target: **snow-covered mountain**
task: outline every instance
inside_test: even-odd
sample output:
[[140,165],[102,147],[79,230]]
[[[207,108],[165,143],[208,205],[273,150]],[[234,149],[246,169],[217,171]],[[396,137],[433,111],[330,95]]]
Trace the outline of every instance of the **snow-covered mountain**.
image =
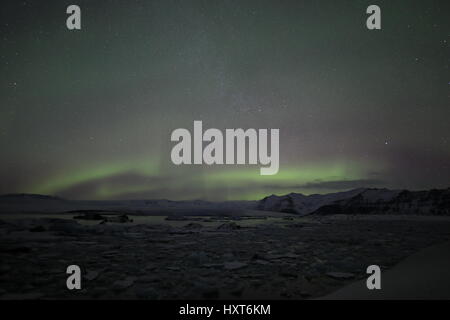
[[342,192],[326,194],[322,195],[316,194],[306,196],[301,194],[292,193],[284,196],[277,196],[273,195],[265,198],[258,203],[258,210],[286,212],[302,215],[315,214],[319,215],[334,214],[393,214],[450,215],[450,188],[438,190],[420,191],[396,190],[363,188]]
[[320,207],[312,213],[321,215],[332,214],[406,214],[431,215],[450,215],[450,188],[446,189],[436,189],[424,191],[393,190],[383,189],[367,189],[350,198],[339,200]]
[[85,201],[67,200],[50,196],[23,194],[15,194],[0,196],[0,213],[13,213],[18,212],[27,213],[57,213],[84,210],[104,210],[140,214],[163,215],[248,215],[252,211],[267,211],[289,213],[300,215],[355,214],[410,214],[433,215],[450,215],[450,188],[438,190],[417,191],[362,188],[343,192],[307,195],[292,193],[282,196],[272,195],[258,201],[237,201],[211,202],[198,200],[188,201],[154,200],[129,200]]
[[342,199],[348,199],[364,191],[366,189],[355,189],[349,191],[325,194],[319,194],[305,195],[298,193],[292,193],[281,196],[272,195],[260,200],[256,209],[266,211],[273,211],[289,213],[293,213],[301,215],[306,215],[311,213],[323,206]]

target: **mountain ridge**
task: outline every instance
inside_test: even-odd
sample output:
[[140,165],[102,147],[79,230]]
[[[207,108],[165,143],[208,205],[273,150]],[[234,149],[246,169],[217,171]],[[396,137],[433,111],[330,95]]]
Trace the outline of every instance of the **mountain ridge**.
[[155,212],[160,209],[165,212],[176,211],[211,213],[223,213],[229,211],[243,211],[248,210],[267,211],[293,214],[301,216],[312,215],[351,214],[408,214],[431,215],[450,215],[450,188],[444,189],[434,189],[418,191],[410,191],[405,189],[393,190],[385,188],[359,188],[346,191],[323,194],[316,194],[306,195],[299,193],[291,193],[284,195],[270,195],[260,200],[248,201],[229,201],[215,202],[199,200],[184,201],[176,201],[164,199],[144,200],[69,200],[49,195],[29,194],[24,193],[0,195],[0,212],[33,212],[64,212],[80,209],[91,210],[105,208],[109,210],[116,210],[134,212]]
[[353,214],[419,214],[450,215],[450,188],[444,189],[433,189],[420,191],[398,190],[392,190],[384,188],[360,188],[347,191],[327,194],[315,194],[306,196],[302,194],[292,193],[282,196],[269,196],[263,199],[259,202],[258,209],[265,211],[274,211],[304,215]]

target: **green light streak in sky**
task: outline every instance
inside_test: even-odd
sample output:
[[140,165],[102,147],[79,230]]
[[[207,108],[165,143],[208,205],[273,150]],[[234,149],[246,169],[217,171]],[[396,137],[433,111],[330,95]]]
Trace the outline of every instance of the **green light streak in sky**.
[[[273,193],[281,195],[293,192],[300,192],[305,194],[331,192],[336,191],[335,189],[330,189],[307,187],[304,185],[323,182],[344,181],[350,181],[368,178],[369,166],[347,161],[341,161],[333,163],[325,163],[306,164],[302,166],[298,166],[282,167],[277,175],[271,175],[265,176],[259,175],[259,168],[255,167],[251,168],[247,167],[242,169],[226,170],[208,175],[205,181],[207,188],[213,188],[220,185],[229,187],[230,191],[227,197],[231,199],[240,200],[250,200],[261,199],[266,196]],[[239,188],[239,193],[233,192],[233,188]]]
[[94,167],[77,169],[72,171],[68,169],[66,174],[60,174],[50,178],[48,181],[38,184],[31,188],[33,193],[48,194],[54,194],[62,190],[69,188],[78,184],[84,183],[98,179],[105,178],[129,172],[133,172],[148,176],[155,174],[157,170],[156,162],[148,160],[144,162],[131,162],[107,164],[102,164]]
[[366,170],[361,164],[348,163],[339,163],[329,164],[325,163],[319,164],[309,164],[302,166],[281,167],[277,175],[259,175],[259,167],[229,170],[210,174],[208,177],[208,182],[215,182],[219,181],[233,184],[261,183],[293,183],[298,184],[319,181],[328,181],[347,180],[360,179],[364,177]]
[[[31,192],[45,194],[55,194],[80,184],[99,181],[94,192],[87,196],[92,199],[117,199],[127,195],[140,194],[144,197],[146,192],[158,192],[158,189],[164,190],[170,190],[170,198],[174,200],[200,198],[211,191],[216,190],[216,194],[223,190],[225,194],[223,200],[249,200],[260,199],[270,194],[284,194],[292,192],[299,192],[307,194],[336,191],[332,189],[327,190],[322,188],[304,187],[305,185],[323,182],[348,181],[368,178],[367,173],[374,166],[348,161],[341,161],[306,164],[298,166],[281,166],[280,171],[275,175],[262,176],[259,172],[259,166],[247,166],[243,167],[229,166],[221,166],[209,167],[204,174],[199,175],[186,172],[181,166],[171,171],[171,177],[166,179],[164,174],[158,171],[157,162],[153,161],[131,161],[118,163],[104,164],[83,169],[67,170],[67,174],[57,175],[34,187]],[[113,181],[101,180],[127,173],[135,173],[144,177],[155,178],[160,178],[157,184],[139,180],[134,183],[116,185]]]

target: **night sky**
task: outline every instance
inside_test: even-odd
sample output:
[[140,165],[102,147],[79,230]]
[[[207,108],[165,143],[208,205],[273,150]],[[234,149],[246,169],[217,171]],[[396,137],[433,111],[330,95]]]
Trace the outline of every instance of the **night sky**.
[[[29,1],[2,1],[0,15],[0,193],[31,193],[50,194],[72,199],[148,199],[152,198],[226,200],[235,199],[258,199],[270,194],[283,194],[291,192],[324,193],[362,187],[377,187],[417,189],[450,187],[450,88],[449,65],[450,1],[277,1],[273,0],[199,1],[40,1]],[[170,141],[170,133],[177,128],[193,129],[193,120],[203,120],[203,128],[280,128],[280,170],[276,176],[260,176],[259,165],[174,166],[169,157],[174,143]],[[82,13],[82,30],[70,32],[66,27],[66,7],[71,4],[80,5]],[[366,27],[366,7],[371,4],[380,5],[382,13],[382,30],[369,31]]]

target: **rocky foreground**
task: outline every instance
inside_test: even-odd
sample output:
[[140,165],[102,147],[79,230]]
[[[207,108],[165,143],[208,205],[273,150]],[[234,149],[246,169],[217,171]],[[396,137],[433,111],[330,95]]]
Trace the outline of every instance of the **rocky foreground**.
[[[400,217],[355,217],[342,215],[338,216],[281,218],[274,222],[262,221],[245,227],[240,220],[221,218],[220,224],[209,224],[187,219],[181,226],[147,224],[107,223],[92,225],[84,225],[75,220],[46,218],[32,219],[5,219],[0,221],[0,299],[227,299],[299,299],[320,297],[364,276],[368,265],[378,264],[384,271],[416,251],[433,244],[450,240],[450,219],[443,217],[419,218],[415,219]],[[72,264],[80,265],[82,272],[82,289],[69,291],[66,287],[66,267]]]

